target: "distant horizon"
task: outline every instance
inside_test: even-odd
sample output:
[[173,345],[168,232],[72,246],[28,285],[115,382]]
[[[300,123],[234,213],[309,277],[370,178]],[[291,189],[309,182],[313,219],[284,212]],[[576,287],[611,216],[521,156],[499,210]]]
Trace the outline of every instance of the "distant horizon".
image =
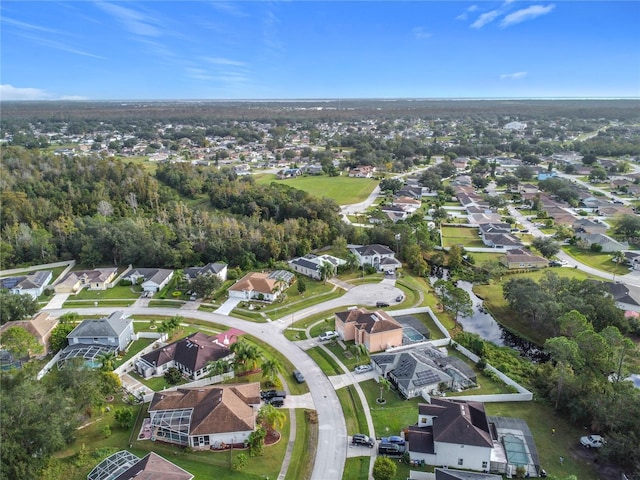
[[6,0],[0,4],[1,72],[0,99],[6,101],[283,101],[313,99],[497,99],[640,99],[640,37],[637,33],[640,2],[619,0],[566,1],[562,0],[403,1],[393,0],[263,2],[238,0],[184,1],[169,0],[33,1]]
[[640,101],[640,96],[635,97],[376,97],[351,97],[337,98],[333,97],[299,98],[206,98],[199,99],[179,98],[147,98],[79,99],[73,99],[9,100],[4,100],[0,98],[0,102],[9,103],[95,103],[104,102],[108,103],[119,102],[180,102],[189,103],[212,102],[254,102],[258,103],[267,102],[280,102],[284,103],[303,102],[321,102],[325,103],[347,101],[379,101],[383,102],[400,101],[507,101],[511,100],[528,101],[544,101],[565,100],[588,101],[619,100],[633,100]]

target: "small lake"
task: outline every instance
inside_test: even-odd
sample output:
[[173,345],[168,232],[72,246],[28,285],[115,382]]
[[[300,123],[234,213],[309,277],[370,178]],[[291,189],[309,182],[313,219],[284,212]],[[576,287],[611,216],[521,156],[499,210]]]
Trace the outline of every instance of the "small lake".
[[[513,334],[505,329],[499,324],[495,320],[483,307],[483,301],[473,293],[472,287],[472,283],[465,281],[457,280],[456,285],[469,293],[471,299],[473,304],[473,315],[469,317],[459,317],[458,322],[462,327],[464,331],[479,335],[481,338],[498,346],[506,346],[514,349],[523,356],[535,361],[545,361],[547,358],[546,354],[536,345]],[[447,269],[441,269],[439,276],[430,278],[432,284],[437,280],[441,278],[445,279],[449,278]]]

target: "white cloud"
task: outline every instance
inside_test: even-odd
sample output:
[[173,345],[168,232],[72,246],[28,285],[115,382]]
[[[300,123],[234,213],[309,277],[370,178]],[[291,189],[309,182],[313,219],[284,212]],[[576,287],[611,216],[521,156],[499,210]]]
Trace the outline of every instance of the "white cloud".
[[471,27],[477,29],[481,28],[487,24],[491,22],[501,14],[498,10],[492,10],[492,11],[481,14],[476,21],[471,24]]
[[45,90],[37,88],[25,88],[15,87],[10,84],[2,84],[0,87],[0,100],[5,101],[31,101],[54,100],[79,101],[90,100],[87,97],[75,95],[69,95],[57,96],[50,93]]
[[157,37],[162,34],[161,29],[157,27],[158,21],[150,16],[132,9],[123,6],[105,2],[98,2],[96,5],[117,19],[130,32],[136,35]]
[[456,17],[456,19],[461,20],[467,20],[468,16],[468,14],[473,12],[477,10],[479,6],[475,5],[471,5],[461,14]]
[[236,3],[221,1],[213,1],[208,4],[215,9],[223,13],[238,17],[246,16],[245,12],[238,8],[238,4]]
[[15,87],[9,84],[2,84],[0,87],[0,100],[6,101],[17,100],[27,101],[30,100],[49,100],[53,97],[44,90],[36,88],[23,88]]
[[426,39],[432,37],[432,33],[425,31],[424,27],[417,27],[412,30],[412,31],[415,38],[420,39]]
[[547,14],[554,10],[555,6],[553,3],[546,6],[540,5],[534,5],[517,11],[505,16],[501,23],[501,27],[506,27],[537,18],[538,17]]
[[514,72],[516,73],[505,74],[501,74],[500,77],[501,80],[516,80],[521,79],[527,76],[528,72]]
[[63,31],[28,23],[17,20],[5,17],[1,19],[3,23],[14,26],[26,30],[33,30],[42,32],[51,33],[57,35],[67,35],[68,33]]
[[202,57],[203,61],[216,65],[220,65],[239,66],[239,67],[246,66],[246,62],[239,61],[218,57]]

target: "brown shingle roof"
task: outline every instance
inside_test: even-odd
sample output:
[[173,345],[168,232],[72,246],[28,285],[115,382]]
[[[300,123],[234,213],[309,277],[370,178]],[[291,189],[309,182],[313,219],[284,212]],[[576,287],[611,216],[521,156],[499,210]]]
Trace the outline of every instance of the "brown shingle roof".
[[341,319],[344,323],[355,323],[357,329],[366,331],[371,334],[398,329],[402,329],[402,326],[393,318],[385,312],[381,310],[373,312],[363,309],[354,309],[343,312],[336,312],[336,316]]
[[184,388],[174,391],[155,393],[148,411],[187,409],[193,409],[189,431],[191,435],[199,435],[232,432],[251,431],[255,429],[255,413],[251,405],[260,403],[260,384],[256,382],[242,385],[195,388]]
[[432,398],[432,407],[437,407],[438,413],[428,413],[432,415],[437,415],[433,423],[434,441],[439,442],[470,445],[492,448],[493,444],[485,411],[482,402],[461,401],[457,402],[452,400]]
[[142,356],[145,361],[156,366],[160,366],[172,360],[195,372],[203,368],[208,362],[219,360],[231,355],[230,349],[217,343],[217,336],[208,336],[200,331],[166,346],[150,352]]
[[147,456],[143,458],[113,480],[129,480],[133,479],[138,480],[189,480],[193,479],[193,475],[153,452],[150,452]]

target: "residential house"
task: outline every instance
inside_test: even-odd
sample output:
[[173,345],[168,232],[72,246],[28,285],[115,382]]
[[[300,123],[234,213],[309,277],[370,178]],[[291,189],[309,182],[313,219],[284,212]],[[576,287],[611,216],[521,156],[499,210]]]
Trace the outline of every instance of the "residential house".
[[5,323],[0,329],[0,335],[9,328],[16,326],[22,327],[28,332],[35,337],[39,344],[44,347],[44,354],[49,353],[49,340],[53,330],[59,323],[58,319],[51,317],[47,312],[40,312],[31,319],[27,320],[13,321]]
[[155,394],[148,409],[152,431],[152,439],[198,449],[206,449],[215,448],[222,444],[233,444],[247,442],[250,434],[256,429],[256,418],[260,401],[260,384],[255,382],[230,386],[213,386],[193,388],[179,388],[174,391],[163,391]]
[[502,216],[498,213],[494,213],[490,212],[488,213],[473,213],[468,215],[469,224],[473,225],[488,224],[496,224],[501,222]]
[[353,245],[349,246],[349,250],[354,253],[358,260],[359,266],[367,265],[371,265],[380,271],[393,272],[403,265],[395,258],[395,253],[389,247],[378,244],[372,244],[363,246]]
[[392,221],[395,223],[400,220],[404,220],[408,217],[408,213],[402,207],[393,205],[387,205],[380,207],[381,212],[385,215]]
[[441,385],[446,385],[445,389],[459,389],[468,388],[476,384],[476,376],[472,369],[463,361],[456,357],[451,357],[430,346],[418,346],[405,349],[373,355],[370,360],[378,372],[392,383],[405,398],[413,398],[424,395],[437,394],[441,391]]
[[483,242],[487,247],[494,248],[498,248],[506,250],[511,249],[518,249],[522,247],[522,243],[520,239],[511,234],[511,225],[504,223],[479,224],[479,233]]
[[452,162],[455,167],[456,167],[456,171],[461,172],[467,169],[468,166],[470,162],[470,159],[465,157],[459,157],[452,161]]
[[579,239],[586,243],[588,247],[595,244],[601,245],[601,251],[604,252],[610,253],[629,249],[629,245],[625,242],[619,242],[606,235],[597,233],[591,234],[581,232],[577,232],[576,235]]
[[129,271],[123,278],[125,280],[129,280],[134,285],[140,285],[145,292],[156,293],[168,285],[174,274],[173,270],[153,268],[140,268]]
[[218,277],[223,282],[227,280],[227,274],[228,268],[227,264],[223,263],[210,263],[202,267],[191,267],[184,270],[185,279],[188,281],[195,279],[199,275],[214,275]]
[[508,269],[531,269],[548,267],[549,261],[545,258],[534,254],[529,250],[524,248],[508,249],[501,261]]
[[116,347],[120,351],[124,351],[128,345],[134,338],[133,320],[121,311],[117,311],[105,318],[84,320],[69,333],[67,337],[70,346],[81,344],[84,345],[102,345],[112,347]]
[[451,187],[452,186],[471,186],[472,184],[472,180],[471,176],[467,175],[459,175],[450,182]]
[[192,480],[194,476],[176,465],[153,452],[151,452],[141,459],[135,455],[125,450],[114,453],[97,465],[87,476],[87,480],[133,480],[131,479],[144,480],[158,479],[165,480]]
[[[434,468],[434,480],[502,480],[503,476],[480,472],[472,472],[464,470],[458,470],[447,468]],[[410,480],[414,477],[410,477]]]
[[316,280],[322,280],[322,266],[326,263],[330,264],[334,273],[336,272],[338,267],[346,264],[346,261],[330,255],[321,255],[310,254],[300,257],[288,261],[289,266],[296,272]]
[[175,342],[154,350],[140,357],[135,363],[135,370],[146,379],[155,376],[162,376],[169,368],[174,367],[181,371],[183,375],[193,380],[197,380],[209,374],[209,363],[220,360],[232,360],[233,354],[229,348],[230,343],[235,343],[235,339],[227,339],[226,343],[220,340],[220,335],[209,336],[201,332],[197,332]]
[[600,207],[607,205],[607,202],[598,198],[592,196],[588,196],[581,199],[579,203],[579,206],[590,209],[596,210]]
[[626,312],[632,311],[633,312],[640,312],[640,290],[634,286],[632,291],[627,285],[621,283],[605,282],[605,284],[610,294],[613,298],[618,308]]
[[555,178],[558,177],[557,172],[553,171],[551,172],[542,172],[538,173],[537,177],[538,181],[543,181],[551,178]]
[[290,272],[282,270],[277,270],[269,273],[265,273],[251,272],[244,276],[228,289],[228,294],[230,298],[238,298],[248,300],[257,300],[269,302],[276,300],[283,290],[289,287],[295,276]]
[[39,271],[19,276],[7,277],[0,279],[0,288],[9,290],[13,294],[28,294],[35,300],[42,294],[46,285],[48,285],[52,278],[52,271],[47,270],[45,271]]
[[418,423],[409,427],[406,436],[410,461],[442,466],[446,468],[460,468],[484,472],[493,472],[513,476],[519,466],[525,469],[525,475],[538,476],[540,469],[537,451],[532,435],[527,425],[523,420],[512,418],[487,416],[483,403],[430,397],[430,403],[418,405]]
[[397,193],[399,196],[408,197],[416,199],[421,199],[424,193],[425,187],[405,185]]
[[364,178],[372,178],[376,168],[372,166],[358,166],[358,167],[351,169],[348,174],[349,177]]
[[611,205],[604,205],[597,208],[597,214],[602,216],[611,217],[621,215],[634,215],[635,213],[632,207],[624,205],[615,205],[609,204]]
[[636,270],[640,270],[640,251],[625,251],[624,253],[625,257],[625,261],[630,265],[632,269]]
[[413,213],[418,210],[421,206],[421,201],[410,197],[404,196],[399,196],[393,200],[392,205],[400,208],[409,214]]
[[369,352],[378,352],[394,346],[401,346],[403,339],[402,333],[403,329],[401,325],[386,312],[379,310],[373,312],[360,308],[355,308],[349,310],[335,313],[335,327],[336,331],[344,341],[354,341],[356,345],[363,344]]
[[113,286],[111,282],[114,280],[117,274],[117,268],[99,268],[91,270],[73,271],[69,272],[61,281],[55,284],[54,289],[55,293],[61,293],[76,294],[84,288],[91,290],[105,290]]
[[581,218],[576,220],[573,224],[574,231],[583,233],[592,234],[606,234],[608,227],[603,223],[584,218]]

